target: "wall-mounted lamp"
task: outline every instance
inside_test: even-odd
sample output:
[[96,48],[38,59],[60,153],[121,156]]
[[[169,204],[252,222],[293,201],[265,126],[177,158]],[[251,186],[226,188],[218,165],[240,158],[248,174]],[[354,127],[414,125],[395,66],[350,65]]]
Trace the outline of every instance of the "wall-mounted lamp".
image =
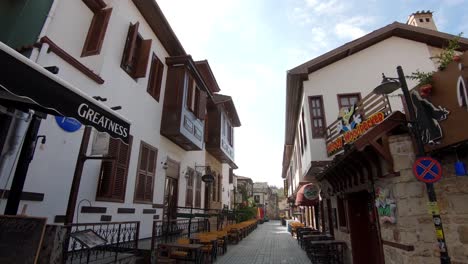
[[163,161],[165,162],[161,162],[163,170],[164,169],[165,170],[169,169],[168,168],[167,162]]

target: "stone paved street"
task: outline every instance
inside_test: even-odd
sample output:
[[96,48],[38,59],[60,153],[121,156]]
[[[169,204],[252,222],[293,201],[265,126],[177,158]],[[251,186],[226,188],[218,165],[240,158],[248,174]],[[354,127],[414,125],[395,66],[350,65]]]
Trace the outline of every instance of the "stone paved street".
[[286,227],[280,225],[280,221],[271,221],[261,225],[247,237],[238,244],[230,245],[227,253],[223,256],[219,256],[216,263],[231,264],[272,264],[281,263],[294,264],[311,263],[306,254],[300,247],[295,239],[287,232]]

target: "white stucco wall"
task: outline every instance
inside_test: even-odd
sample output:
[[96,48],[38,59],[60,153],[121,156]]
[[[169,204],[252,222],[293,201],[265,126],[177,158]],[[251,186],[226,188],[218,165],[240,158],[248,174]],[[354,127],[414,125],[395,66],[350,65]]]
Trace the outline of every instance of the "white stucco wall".
[[[92,17],[92,13],[82,1],[70,0],[62,0],[58,5],[50,25],[45,34],[60,47],[104,79],[105,83],[100,86],[53,53],[48,53],[39,59],[42,66],[56,65],[60,68],[59,77],[69,82],[89,95],[106,97],[108,106],[123,106],[118,112],[133,122],[130,131],[133,138],[127,181],[127,189],[124,203],[95,201],[101,161],[87,160],[84,167],[77,203],[88,199],[91,203],[83,202],[79,206],[100,206],[107,207],[106,215],[112,215],[112,221],[141,221],[140,237],[147,237],[151,235],[152,214],[142,214],[142,209],[152,209],[152,204],[137,204],[133,202],[140,146],[141,140],[158,149],[154,187],[153,204],[163,204],[165,172],[161,165],[168,157],[180,162],[179,193],[179,206],[185,206],[185,193],[186,179],[183,174],[188,166],[194,169],[196,165],[206,164],[204,151],[187,152],[160,135],[160,128],[167,67],[165,66],[162,81],[160,99],[159,103],[146,92],[150,62],[148,64],[146,77],[135,80],[120,68],[121,59],[130,23],[140,22],[139,32],[144,39],[152,39],[151,53],[155,53],[164,62],[169,55],[131,1],[104,1],[113,9],[100,55],[81,58],[81,52]],[[27,215],[48,217],[48,223],[53,223],[55,215],[65,215],[72,179],[84,128],[74,133],[65,132],[57,126],[53,116],[48,116],[41,125],[39,135],[47,135],[47,142],[42,148],[38,147],[29,168],[24,191],[45,193],[44,201],[40,202],[21,201],[20,210],[23,204],[28,204]],[[101,214],[79,214],[79,222],[99,222]],[[117,208],[135,208],[135,214],[117,214]],[[202,207],[204,204],[204,184],[202,184]],[[162,209],[157,209],[157,213],[162,219]],[[6,202],[1,202],[0,206],[2,210]],[[91,135],[90,150],[93,135]]]
[[[356,93],[360,92],[362,98],[371,92],[382,81],[382,73],[389,77],[397,77],[396,66],[401,65],[406,75],[409,75],[418,69],[422,71],[431,71],[435,70],[434,64],[429,58],[431,55],[426,44],[396,37],[391,37],[368,48],[343,59],[308,75],[308,80],[303,83],[304,87],[304,95],[302,103],[305,113],[305,120],[307,137],[308,141],[306,151],[301,157],[303,166],[300,175],[304,174],[310,161],[328,160],[326,152],[325,139],[313,139],[312,136],[308,97],[311,96],[322,95],[327,126],[338,118],[339,108],[337,94],[348,93]],[[401,99],[395,94],[401,94],[401,90],[397,90],[390,97],[391,106],[393,111],[402,109]],[[408,85],[411,89],[417,82],[407,79]]]

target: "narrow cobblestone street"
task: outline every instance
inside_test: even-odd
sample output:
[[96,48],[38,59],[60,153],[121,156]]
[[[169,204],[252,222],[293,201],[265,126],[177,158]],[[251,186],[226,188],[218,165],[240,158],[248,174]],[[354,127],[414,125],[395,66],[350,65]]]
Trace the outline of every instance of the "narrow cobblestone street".
[[217,263],[230,264],[272,264],[281,263],[294,264],[311,263],[306,254],[300,247],[295,239],[290,234],[284,226],[281,226],[279,221],[271,221],[258,226],[258,228],[247,237],[241,241],[236,245],[230,245],[227,253],[223,256],[218,257]]

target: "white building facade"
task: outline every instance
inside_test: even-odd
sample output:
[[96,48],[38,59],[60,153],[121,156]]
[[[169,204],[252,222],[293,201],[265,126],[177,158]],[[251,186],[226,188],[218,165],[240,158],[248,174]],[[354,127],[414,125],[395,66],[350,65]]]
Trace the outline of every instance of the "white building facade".
[[[95,1],[54,0],[39,40],[30,57],[43,66],[55,66],[59,68],[58,76],[90,95],[105,99],[104,103],[110,107],[118,106],[118,113],[131,120],[131,141],[128,146],[115,139],[110,139],[108,154],[112,159],[87,159],[84,165],[73,219],[74,223],[109,221],[140,221],[140,238],[151,237],[153,220],[162,220],[171,211],[168,207],[188,207],[221,209],[223,203],[229,206],[229,175],[236,166],[233,161],[234,148],[232,139],[228,160],[215,156],[210,158],[205,146],[206,140],[204,134],[207,111],[206,105],[219,90],[209,65],[205,67],[212,75],[205,74],[184,50],[155,1],[149,0]],[[38,146],[30,166],[23,191],[42,195],[42,201],[21,201],[20,208],[25,208],[25,215],[47,217],[49,223],[63,224],[78,155],[84,132],[84,126],[73,132],[68,132],[60,127],[54,116],[49,115],[42,123],[38,134],[47,137],[46,143]],[[214,206],[204,200],[213,195],[205,193],[205,183],[201,181],[201,176],[207,173],[207,165],[212,169],[219,184],[216,188],[219,206]],[[171,113],[182,112],[184,118],[174,121],[180,135],[184,135],[191,145],[181,143],[167,128]],[[3,169],[0,184],[8,188],[12,180],[7,176],[15,161],[9,159]],[[91,156],[98,143],[94,142],[97,132],[93,129],[90,135],[86,155]],[[172,97],[166,91],[178,89],[180,101],[174,110],[168,102]],[[236,125],[228,127],[233,138],[233,127],[241,125],[235,113]],[[176,61],[182,57],[184,61],[181,67]],[[3,199],[0,210],[4,209],[5,203]]]

